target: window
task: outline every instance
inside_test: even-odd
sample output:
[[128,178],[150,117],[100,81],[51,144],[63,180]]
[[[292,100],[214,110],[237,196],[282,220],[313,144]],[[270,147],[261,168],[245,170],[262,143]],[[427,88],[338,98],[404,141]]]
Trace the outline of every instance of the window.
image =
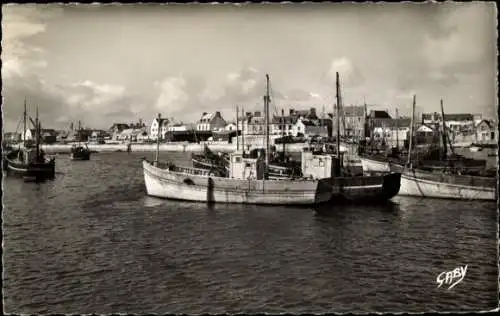
[[490,137],[491,140],[495,139],[495,132],[491,132],[491,137],[490,135],[491,139]]
[[250,163],[246,163],[245,166],[246,168],[250,168],[251,166],[251,164]]
[[236,163],[240,163],[241,161],[241,157],[237,156],[236,158],[235,156],[234,162]]

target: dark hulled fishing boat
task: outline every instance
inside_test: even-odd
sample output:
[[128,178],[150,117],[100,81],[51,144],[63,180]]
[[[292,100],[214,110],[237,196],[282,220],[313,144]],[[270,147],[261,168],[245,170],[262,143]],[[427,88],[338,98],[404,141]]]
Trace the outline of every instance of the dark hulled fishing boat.
[[70,155],[70,159],[75,160],[81,161],[86,160],[90,160],[90,156],[91,152],[86,144],[85,147],[80,144],[82,135],[81,126],[81,124],[79,120],[78,139],[78,145],[73,145],[71,149]]
[[35,128],[35,144],[26,141],[26,101],[25,99],[24,110],[24,129],[22,145],[6,154],[4,162],[8,173],[9,174],[21,176],[28,181],[42,181],[46,179],[53,179],[55,175],[55,159],[45,157],[45,153],[40,148],[40,137],[41,125],[38,119],[38,108],[35,123],[31,120]]

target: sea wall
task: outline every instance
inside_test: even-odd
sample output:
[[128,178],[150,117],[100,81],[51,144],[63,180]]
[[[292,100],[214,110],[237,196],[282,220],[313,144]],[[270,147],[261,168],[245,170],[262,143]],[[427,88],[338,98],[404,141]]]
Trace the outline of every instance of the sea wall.
[[[159,145],[159,150],[165,152],[203,152],[205,143],[171,142],[173,143],[163,143]],[[127,143],[121,144],[89,144],[87,145],[90,150],[98,152],[110,152],[127,151]],[[40,147],[47,153],[69,153],[71,149],[72,144],[52,144],[50,145],[44,144]],[[231,152],[236,150],[236,144],[220,143],[212,143],[206,142],[207,146],[213,151],[220,152]],[[150,144],[133,143],[130,148],[132,152],[155,152],[158,145],[149,143]],[[285,149],[288,152],[299,152],[308,145],[305,143],[297,143],[295,144],[286,144]],[[276,146],[277,151],[282,151],[282,145]],[[248,149],[253,149],[252,146]]]

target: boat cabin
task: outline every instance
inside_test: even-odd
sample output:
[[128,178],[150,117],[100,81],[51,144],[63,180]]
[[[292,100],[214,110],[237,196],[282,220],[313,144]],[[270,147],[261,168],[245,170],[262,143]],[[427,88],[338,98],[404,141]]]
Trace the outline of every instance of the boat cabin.
[[[304,177],[309,178],[318,179],[329,178],[334,177],[340,175],[341,161],[336,155],[328,153],[323,153],[317,152],[313,149],[308,148],[304,148],[301,153],[302,171]],[[341,157],[343,156],[341,153]]]
[[[23,163],[25,164],[36,163],[37,157],[36,150],[33,148],[21,148],[18,153],[18,160]],[[41,154],[39,155],[43,157],[43,153],[39,153]]]
[[234,152],[230,154],[229,173],[229,178],[240,179],[257,179],[259,180],[264,178],[264,174],[265,166],[264,156],[260,155],[256,158],[249,158],[243,156],[243,151],[239,150]]

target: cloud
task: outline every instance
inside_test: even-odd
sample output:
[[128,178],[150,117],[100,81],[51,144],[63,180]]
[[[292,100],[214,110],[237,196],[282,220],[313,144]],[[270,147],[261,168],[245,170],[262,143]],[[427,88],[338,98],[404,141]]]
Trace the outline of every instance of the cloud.
[[288,92],[285,97],[287,101],[311,101],[322,100],[322,98],[320,94],[314,92],[310,92],[300,89],[293,89],[289,91]]
[[183,105],[189,100],[189,97],[185,90],[186,88],[186,80],[181,77],[170,77],[154,83],[155,88],[160,91],[155,105],[156,109],[160,111],[166,111],[171,112]]
[[[61,126],[65,121],[79,118],[98,127],[108,126],[110,121],[155,117],[158,112],[185,122],[198,119],[201,112],[221,111],[225,115],[233,117],[236,104],[248,111],[261,109],[266,88],[265,73],[270,73],[272,104],[279,108],[291,103],[297,109],[320,103],[330,108],[335,98],[335,72],[339,71],[345,104],[362,104],[365,96],[368,103],[379,103],[383,108],[398,105],[411,106],[411,97],[402,97],[414,93],[418,94],[418,104],[427,110],[434,110],[442,96],[455,112],[464,112],[471,108],[496,109],[496,12],[495,7],[477,3],[467,4],[385,4],[372,6],[324,5],[306,4],[309,18],[303,19],[303,11],[291,6],[277,7],[270,12],[245,6],[215,13],[210,5],[195,12],[168,6],[145,7],[141,10],[128,6],[57,6],[25,5],[3,6],[3,34],[2,68],[5,126],[15,127],[21,113],[24,96],[28,97],[30,106],[37,104],[43,109],[47,125]],[[270,14],[271,18],[261,19],[262,15]]]
[[325,76],[326,81],[330,83],[336,83],[336,73],[339,73],[340,80],[342,85],[347,85],[351,87],[358,86],[364,83],[365,79],[357,67],[353,63],[352,61],[345,57],[333,59],[330,63],[329,67]]
[[46,24],[48,20],[60,14],[59,8],[47,8],[41,9],[32,5],[6,5],[2,7],[3,18],[2,21],[2,60],[3,64],[2,71],[2,77],[5,79],[12,79],[18,77],[23,77],[37,72],[41,68],[45,68],[48,64],[43,58],[44,49],[28,43],[28,40],[34,36],[46,31]]

